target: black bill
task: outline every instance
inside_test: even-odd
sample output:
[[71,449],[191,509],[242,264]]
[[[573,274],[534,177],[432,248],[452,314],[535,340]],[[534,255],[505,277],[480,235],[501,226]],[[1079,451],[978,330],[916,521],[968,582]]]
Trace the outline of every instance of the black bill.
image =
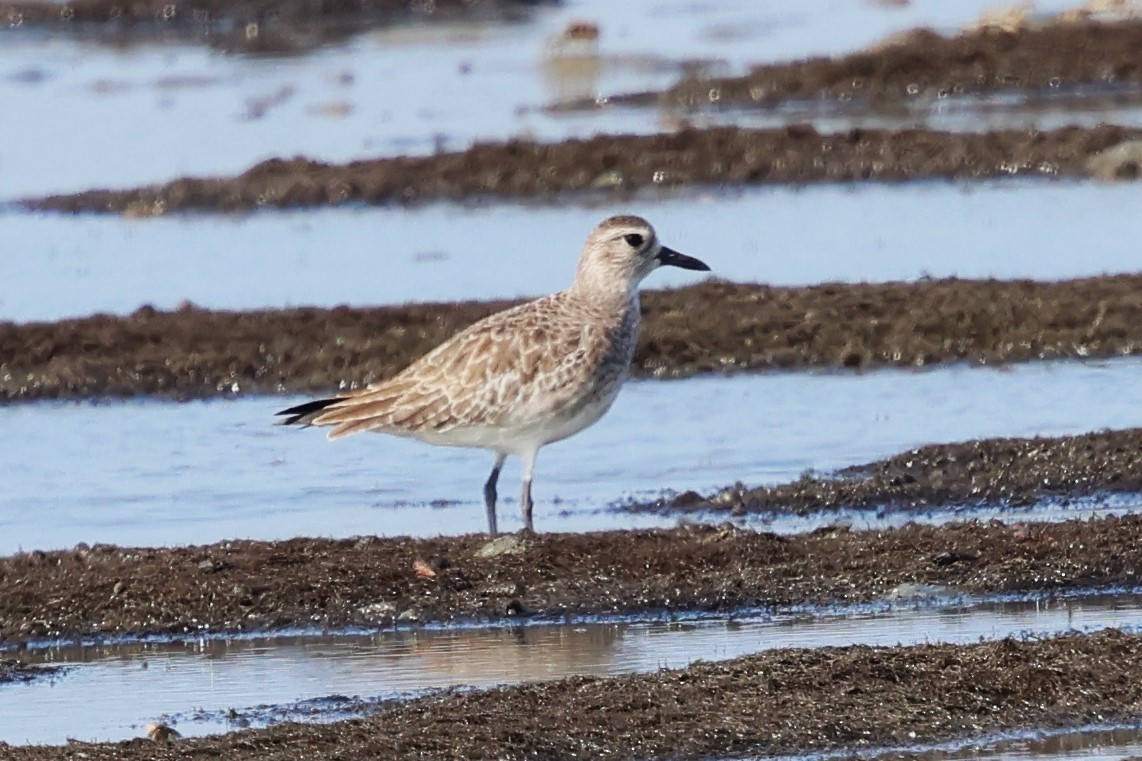
[[710,267],[700,260],[680,253],[664,246],[658,251],[657,258],[663,266],[673,266],[689,270],[710,271]]

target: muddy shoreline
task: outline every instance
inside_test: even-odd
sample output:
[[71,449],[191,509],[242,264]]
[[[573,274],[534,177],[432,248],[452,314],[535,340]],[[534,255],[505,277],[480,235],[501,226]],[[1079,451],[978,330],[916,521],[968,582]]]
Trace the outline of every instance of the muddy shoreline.
[[[678,378],[708,373],[825,368],[925,367],[956,362],[987,364],[1066,358],[1104,358],[1142,354],[1142,275],[1121,275],[1058,282],[941,280],[879,284],[833,284],[784,288],[713,281],[684,289],[644,293],[644,320],[632,374],[639,377]],[[189,307],[168,313],[145,308],[123,317],[103,315],[45,323],[0,323],[0,402],[154,395],[180,399],[235,395],[335,391],[389,377],[469,323],[516,302],[467,302],[386,307],[215,312]]]
[[792,512],[800,514],[842,508],[887,508],[895,511],[923,509],[934,506],[970,507],[988,505],[1023,506],[1045,499],[1062,500],[1112,494],[1142,492],[1142,428],[1054,438],[1001,438],[925,446],[876,462],[846,468],[832,476],[806,475],[797,481],[773,487],[747,488],[735,485],[709,495],[686,492],[668,500],[630,505],[632,511],[697,512],[708,518],[723,514]]
[[326,724],[291,724],[160,744],[145,740],[99,744],[72,742],[62,747],[0,747],[7,760],[85,759],[96,761],[217,757],[232,759],[405,759],[409,758],[522,759],[542,758],[693,759],[867,749],[980,737],[1008,730],[1135,722],[1142,709],[1142,684],[1135,677],[1142,665],[1142,638],[1111,630],[1089,635],[1070,635],[1041,641],[1012,639],[965,646],[867,647],[777,650],[718,663],[697,663],[685,669],[609,678],[580,677],[479,691],[455,690],[385,706],[367,718]]
[[750,609],[872,601],[884,597],[903,584],[937,584],[962,594],[1051,592],[1138,586],[1142,557],[1142,516],[1115,517],[1041,524],[964,523],[866,532],[835,526],[803,535],[782,536],[723,525],[507,538],[491,546],[483,535],[418,539],[401,538],[301,539],[273,542],[240,540],[182,548],[122,548],[105,544],[52,552],[34,551],[0,559],[0,644],[10,647],[26,642],[124,635],[259,632],[298,628],[380,627],[429,623],[552,620],[601,615],[731,614]]
[[732,127],[689,129],[666,135],[604,135],[549,144],[521,140],[475,145],[463,151],[420,157],[391,157],[332,164],[302,158],[266,160],[238,176],[218,178],[181,178],[165,184],[122,190],[101,189],[20,201],[21,207],[41,211],[117,213],[140,218],[189,211],[246,211],[258,209],[333,206],[349,204],[405,205],[434,201],[469,201],[536,200],[558,202],[589,199],[613,201],[632,198],[637,191],[670,190],[691,186],[723,188],[758,184],[949,179],[972,180],[1023,178],[1087,178],[1095,174],[1133,178],[1140,175],[1139,159],[1129,152],[1110,167],[1092,170],[1090,162],[1110,150],[1142,139],[1142,130],[1107,125],[1090,129],[1071,127],[1048,131],[1007,130],[978,134],[917,130],[852,129],[839,134],[820,134],[810,125],[796,125],[781,129],[747,129]]

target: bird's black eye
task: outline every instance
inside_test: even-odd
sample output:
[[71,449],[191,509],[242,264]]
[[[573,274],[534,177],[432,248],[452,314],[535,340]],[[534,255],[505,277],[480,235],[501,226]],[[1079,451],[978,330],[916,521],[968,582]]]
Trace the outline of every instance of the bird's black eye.
[[644,238],[642,235],[632,233],[624,236],[624,240],[633,248],[638,248],[642,246],[644,242]]

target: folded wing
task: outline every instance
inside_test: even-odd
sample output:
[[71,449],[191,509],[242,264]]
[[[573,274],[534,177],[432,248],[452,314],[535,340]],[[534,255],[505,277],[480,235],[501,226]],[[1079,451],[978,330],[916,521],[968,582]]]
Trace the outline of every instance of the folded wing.
[[593,372],[590,361],[591,345],[599,345],[590,328],[543,319],[547,298],[486,318],[424,356],[395,377],[347,395],[305,403],[282,411],[284,424],[329,426],[331,440],[364,431],[379,431],[407,435],[446,431],[460,427],[495,427],[516,425],[559,411],[582,386],[580,375]]

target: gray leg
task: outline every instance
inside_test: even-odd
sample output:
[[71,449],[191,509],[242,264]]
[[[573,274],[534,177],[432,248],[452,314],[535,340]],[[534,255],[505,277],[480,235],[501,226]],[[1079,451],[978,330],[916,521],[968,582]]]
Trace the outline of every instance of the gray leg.
[[484,493],[489,535],[497,536],[496,504],[497,496],[496,487],[502,466],[507,455],[498,452],[491,473],[484,486]]
[[531,494],[532,479],[535,461],[538,450],[523,455],[523,482],[520,502],[525,531],[534,533],[533,520],[533,504]]
[[521,503],[521,507],[524,524],[524,530],[530,532],[534,532],[533,521],[533,504],[531,496],[531,480],[524,480],[522,486]]

